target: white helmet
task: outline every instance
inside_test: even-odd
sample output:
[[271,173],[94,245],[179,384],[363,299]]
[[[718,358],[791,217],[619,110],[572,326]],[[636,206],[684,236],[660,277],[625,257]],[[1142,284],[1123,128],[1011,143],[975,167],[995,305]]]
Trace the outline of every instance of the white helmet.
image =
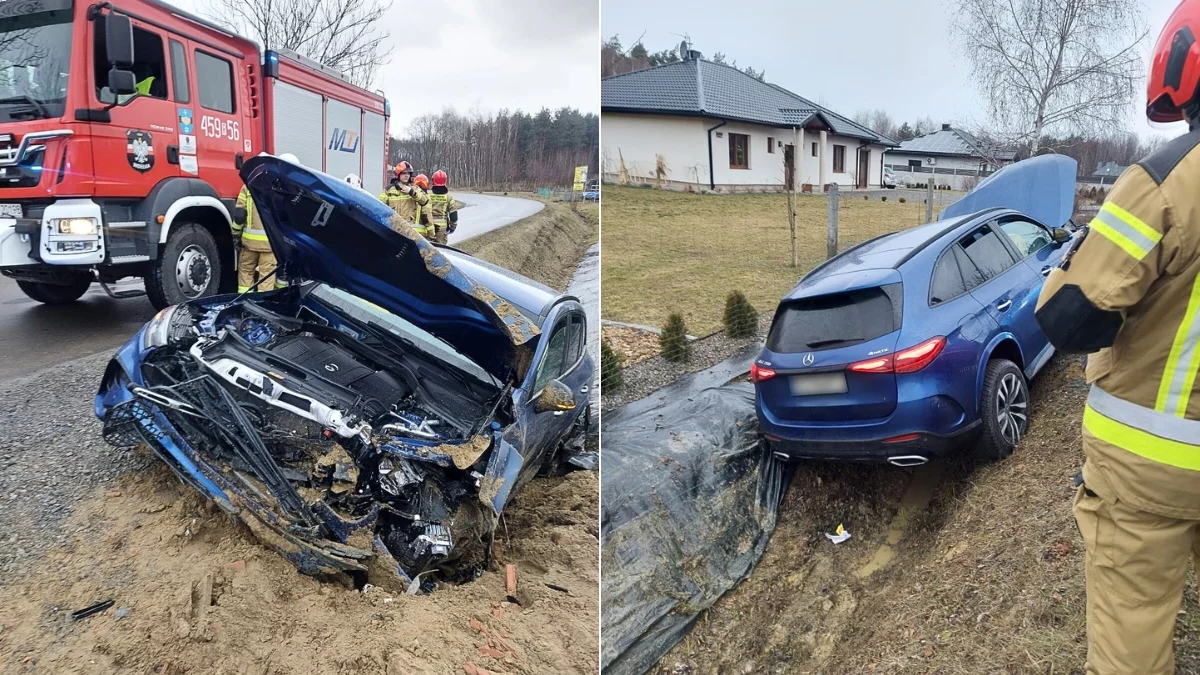
[[279,159],[295,164],[301,164],[297,156],[291,153],[285,153],[278,155]]
[[362,182],[360,178],[355,174],[352,173],[347,175],[344,179],[345,181],[354,187],[359,188],[362,186]]

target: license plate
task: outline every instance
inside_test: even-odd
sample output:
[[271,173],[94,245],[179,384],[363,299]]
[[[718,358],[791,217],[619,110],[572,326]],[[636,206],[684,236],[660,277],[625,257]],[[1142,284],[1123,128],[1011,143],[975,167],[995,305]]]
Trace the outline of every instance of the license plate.
[[5,203],[0,203],[0,218],[23,218],[23,212],[21,204]]
[[793,395],[800,396],[826,394],[839,394],[848,392],[844,373],[840,372],[826,373],[799,375],[790,376],[790,387]]

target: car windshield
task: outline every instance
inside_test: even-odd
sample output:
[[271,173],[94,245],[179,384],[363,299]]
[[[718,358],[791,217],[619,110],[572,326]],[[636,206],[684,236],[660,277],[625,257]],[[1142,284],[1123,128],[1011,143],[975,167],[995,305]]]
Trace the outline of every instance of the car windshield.
[[70,3],[46,3],[37,5],[39,9],[53,5],[56,9],[13,15],[0,9],[0,122],[61,117],[64,113],[66,100],[72,35],[71,10]]
[[311,292],[311,296],[362,323],[372,323],[395,336],[413,342],[425,353],[452,365],[484,382],[490,383],[497,387],[504,386],[480,366],[456,350],[448,343],[383,308],[337,288],[318,282]]

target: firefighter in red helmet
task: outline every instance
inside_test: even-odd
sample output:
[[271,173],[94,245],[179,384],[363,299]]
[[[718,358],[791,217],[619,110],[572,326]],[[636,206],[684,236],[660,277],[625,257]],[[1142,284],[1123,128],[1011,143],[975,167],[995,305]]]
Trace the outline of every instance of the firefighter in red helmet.
[[454,232],[456,228],[458,215],[455,201],[448,191],[448,174],[442,170],[438,170],[433,175],[432,192],[429,196],[431,217],[435,230],[434,236],[436,242],[444,244],[448,242],[448,233]]
[[387,189],[377,197],[395,211],[403,222],[415,228],[420,228],[421,209],[429,204],[429,198],[426,192],[415,185],[413,179],[414,171],[412,165],[406,161],[401,161],[395,166],[391,183]]
[[1156,122],[1187,121],[1192,129],[1124,171],[1095,218],[1076,238],[1042,289],[1035,314],[1040,326],[1059,351],[1089,354],[1085,375],[1090,389],[1083,417],[1082,442],[1086,462],[1075,480],[1074,514],[1084,542],[1088,636],[1088,675],[1174,673],[1173,634],[1191,555],[1200,552],[1200,323],[1200,41],[1200,0],[1184,0],[1173,13],[1157,42],[1148,86],[1147,117]]

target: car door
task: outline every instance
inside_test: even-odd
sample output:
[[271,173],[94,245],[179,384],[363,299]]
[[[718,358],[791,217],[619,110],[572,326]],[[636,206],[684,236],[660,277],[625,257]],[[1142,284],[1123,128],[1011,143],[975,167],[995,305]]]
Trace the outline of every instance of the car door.
[[1037,323],[1035,316],[1036,304],[1045,279],[1064,253],[1063,244],[1056,242],[1050,229],[1023,217],[1008,217],[1000,220],[999,227],[1016,255],[1032,273],[1029,283],[1024,287],[1015,312],[1020,332],[1018,336],[1026,359],[1026,375],[1032,377],[1048,361],[1054,350]]
[[1030,288],[1042,279],[1026,265],[1020,264],[997,223],[993,221],[974,230],[958,242],[975,268],[965,280],[973,296],[986,307],[990,316],[1002,330],[1009,332],[1016,338],[1028,365],[1039,348],[1033,333],[1041,334],[1033,318],[1033,310],[1036,304],[1036,294],[1030,296]]
[[[528,373],[519,405],[522,409],[520,414],[525,428],[525,452],[522,480],[526,479],[537,471],[568,433],[572,424],[587,403],[591,368],[586,367],[586,362],[590,360],[584,347],[586,339],[586,320],[583,310],[575,303],[561,305],[553,310],[547,322],[552,328],[544,334],[535,355],[535,363]],[[571,411],[553,411],[537,412],[536,406],[546,386],[556,379],[573,391],[577,408]]]

